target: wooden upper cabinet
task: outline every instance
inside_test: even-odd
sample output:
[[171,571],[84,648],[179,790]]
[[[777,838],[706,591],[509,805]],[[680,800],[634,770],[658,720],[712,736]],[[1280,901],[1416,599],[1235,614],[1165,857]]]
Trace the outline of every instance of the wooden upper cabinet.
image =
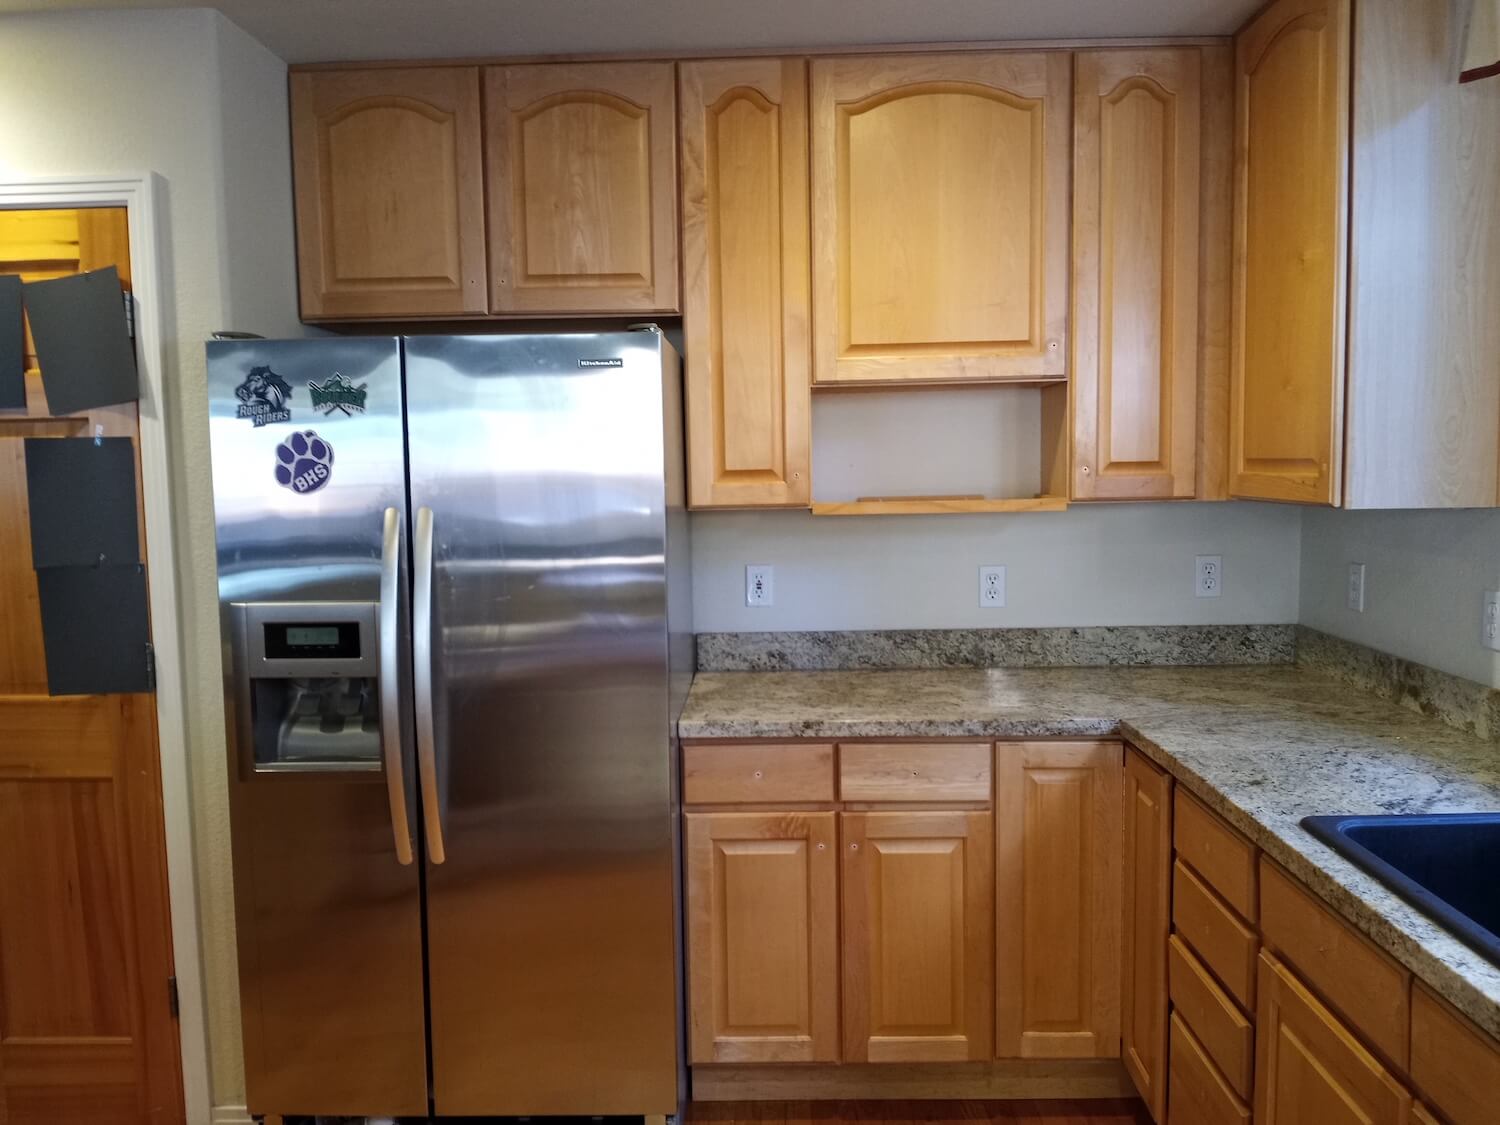
[[804,506],[810,504],[810,339],[807,78],[805,61],[747,58],[683,63],[680,68],[681,161],[689,503],[693,507]]
[[1199,320],[1200,50],[1160,49],[1087,51],[1076,56],[1074,113],[1073,360],[1073,456],[1071,492],[1074,499],[1190,498],[1195,494]]
[[995,785],[997,932],[997,1054],[1001,1057],[1068,1058],[1119,1057],[1120,1050],[1122,746],[1117,742],[1035,742],[996,745]]
[[1066,52],[973,53],[829,57],[813,61],[811,78],[814,374],[816,383],[1062,378],[1066,359],[1071,55]]
[[485,126],[492,311],[498,313],[672,312],[678,307],[677,261],[674,66],[670,61],[496,66],[485,70]]
[[745,813],[688,814],[686,818],[685,867],[689,992],[689,1046],[692,1063],[832,1062],[838,1059],[837,836],[834,813]]
[[1254,1118],[1258,1125],[1403,1125],[1409,1121],[1412,1097],[1372,1054],[1279,962],[1263,953],[1260,959],[1260,996],[1257,1026],[1256,1092]]
[[950,1062],[990,1059],[994,995],[992,944],[994,913],[992,815],[986,811],[843,813],[844,1062]]
[[1350,0],[1276,0],[1240,32],[1236,40],[1236,147],[1231,392],[1230,491],[1237,497],[1330,504],[1340,502],[1343,451],[1351,40]]
[[1164,1122],[1167,1082],[1168,1010],[1167,941],[1169,928],[1172,851],[1172,778],[1130,749],[1125,754],[1123,805],[1123,906],[1121,1026],[1123,1062],[1154,1121]]
[[472,66],[296,72],[289,78],[301,310],[304,319],[453,316],[486,312],[479,74]]

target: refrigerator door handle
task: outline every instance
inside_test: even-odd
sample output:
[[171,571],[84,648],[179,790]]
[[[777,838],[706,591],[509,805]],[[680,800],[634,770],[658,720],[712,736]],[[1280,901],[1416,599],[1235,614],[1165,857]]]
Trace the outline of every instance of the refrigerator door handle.
[[406,802],[399,692],[400,527],[400,514],[394,506],[384,510],[378,619],[378,690],[380,707],[381,745],[396,854],[399,863],[404,866],[413,863],[413,851]]
[[414,667],[418,765],[428,858],[434,865],[445,862],[440,793],[437,776],[433,704],[432,620],[434,565],[433,510],[424,506],[417,510],[415,529],[414,594]]

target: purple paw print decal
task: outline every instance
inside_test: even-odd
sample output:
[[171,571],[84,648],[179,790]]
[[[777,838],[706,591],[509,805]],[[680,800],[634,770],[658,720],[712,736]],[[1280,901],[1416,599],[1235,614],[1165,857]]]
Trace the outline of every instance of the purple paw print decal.
[[302,494],[314,492],[322,488],[330,479],[334,456],[331,445],[311,430],[292,433],[276,447],[275,477],[278,483]]

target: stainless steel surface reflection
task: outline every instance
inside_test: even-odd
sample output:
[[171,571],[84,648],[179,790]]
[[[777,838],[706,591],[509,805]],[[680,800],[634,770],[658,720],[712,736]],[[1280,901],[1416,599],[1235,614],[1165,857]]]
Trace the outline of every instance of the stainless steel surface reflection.
[[667,613],[667,507],[675,482],[664,481],[664,465],[680,461],[664,436],[664,418],[676,417],[676,358],[657,332],[564,337],[410,338],[406,343],[411,503],[432,510],[432,725],[445,863],[427,865],[427,893],[433,1098],[437,1114],[611,1114],[675,1112],[677,1075],[672,753]]

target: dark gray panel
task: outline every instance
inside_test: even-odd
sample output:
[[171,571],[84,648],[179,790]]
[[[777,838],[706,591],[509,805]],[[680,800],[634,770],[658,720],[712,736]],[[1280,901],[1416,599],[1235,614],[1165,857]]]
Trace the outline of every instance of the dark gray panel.
[[22,284],[20,278],[14,275],[0,275],[0,409],[25,408],[24,367],[24,342]]
[[115,266],[105,269],[24,285],[24,297],[49,409],[54,414],[71,414],[98,407],[138,400],[139,390],[132,343],[127,334],[121,287]]
[[34,567],[127,565],[140,562],[137,522],[136,475],[132,441],[126,437],[94,439],[37,438],[24,440]]
[[148,691],[151,687],[147,673],[148,613],[144,566],[84,567],[54,567],[37,572],[42,624],[50,695],[104,694]]

